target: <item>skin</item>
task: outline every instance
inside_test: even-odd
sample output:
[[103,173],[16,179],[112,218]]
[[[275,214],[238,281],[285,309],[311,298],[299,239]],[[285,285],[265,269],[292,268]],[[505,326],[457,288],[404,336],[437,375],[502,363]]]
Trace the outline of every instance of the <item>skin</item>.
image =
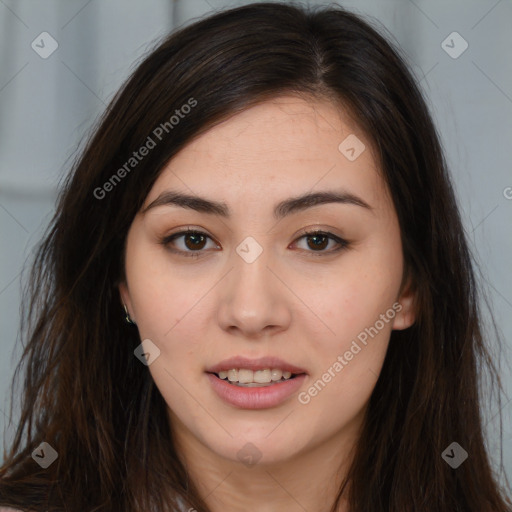
[[[169,415],[179,454],[212,511],[326,511],[331,506],[360,431],[363,415],[382,366],[392,329],[405,329],[414,323],[413,296],[408,283],[402,283],[403,257],[398,219],[368,139],[344,109],[324,100],[285,95],[247,109],[209,130],[180,151],[164,168],[129,230],[126,251],[126,282],[120,285],[120,294],[143,339],[151,339],[161,354],[148,368],[169,407]],[[308,375],[300,391],[306,391],[350,348],[352,341],[398,301],[402,308],[308,404],[300,404],[296,394],[277,407],[246,411],[223,402],[212,389],[204,369],[237,354],[251,358],[273,355],[307,370]],[[372,206],[371,211],[356,205],[335,203],[318,205],[276,221],[272,212],[278,202],[307,192],[343,189],[356,195]],[[142,210],[166,190],[175,190],[225,202],[233,214],[226,218],[169,205],[155,207],[142,214]],[[158,242],[165,236],[184,230],[189,226],[211,236],[198,245],[202,254],[198,259],[171,253],[168,247],[191,253],[196,245],[182,235],[166,248]],[[322,229],[350,242],[348,247],[336,253],[337,241],[320,238],[321,249],[300,232],[305,228]],[[248,264],[235,250],[247,236],[253,237],[264,250],[254,262]],[[337,149],[341,142],[353,133],[367,148],[352,162]],[[236,454],[250,441],[262,456],[256,464],[248,468]]]

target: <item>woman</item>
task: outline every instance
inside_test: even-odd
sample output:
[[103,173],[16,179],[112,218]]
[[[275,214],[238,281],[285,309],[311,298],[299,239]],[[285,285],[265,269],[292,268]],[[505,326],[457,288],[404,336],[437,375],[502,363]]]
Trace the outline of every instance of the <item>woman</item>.
[[432,121],[419,91],[397,50],[361,19],[337,6],[311,11],[285,4],[259,3],[218,13],[172,34],[143,61],[113,101],[64,186],[53,222],[36,259],[27,301],[28,341],[20,367],[25,373],[22,420],[0,473],[0,504],[22,510],[167,511],[273,510],[344,511],[511,511],[485,450],[478,392],[482,363],[492,369],[482,334],[472,262],[449,177]]

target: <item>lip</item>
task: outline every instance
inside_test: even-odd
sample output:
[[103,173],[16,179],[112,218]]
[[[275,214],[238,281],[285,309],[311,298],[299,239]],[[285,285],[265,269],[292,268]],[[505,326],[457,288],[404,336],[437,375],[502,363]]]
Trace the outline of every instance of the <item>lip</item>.
[[218,373],[221,371],[227,371],[233,369],[249,369],[254,371],[268,369],[280,369],[284,371],[288,371],[294,374],[307,374],[306,370],[286,362],[279,358],[275,357],[264,357],[255,359],[251,359],[240,356],[235,357],[224,360],[215,365],[210,367],[205,370],[208,373]]
[[269,386],[257,387],[240,387],[230,384],[213,373],[207,373],[207,376],[213,389],[222,400],[233,406],[243,409],[265,409],[279,406],[297,392],[303,383],[306,377],[305,372],[299,375],[286,381],[280,382]]

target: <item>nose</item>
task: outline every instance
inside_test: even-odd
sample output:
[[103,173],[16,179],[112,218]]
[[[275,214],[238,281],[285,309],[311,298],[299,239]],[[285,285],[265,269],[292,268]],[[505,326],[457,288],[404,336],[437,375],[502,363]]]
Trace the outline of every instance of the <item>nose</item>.
[[233,267],[220,284],[220,292],[218,314],[218,322],[222,329],[241,337],[256,340],[288,329],[292,316],[291,310],[293,295],[286,285],[286,276],[282,276],[266,255],[268,251],[263,251],[255,261],[247,262],[235,252],[232,259]]

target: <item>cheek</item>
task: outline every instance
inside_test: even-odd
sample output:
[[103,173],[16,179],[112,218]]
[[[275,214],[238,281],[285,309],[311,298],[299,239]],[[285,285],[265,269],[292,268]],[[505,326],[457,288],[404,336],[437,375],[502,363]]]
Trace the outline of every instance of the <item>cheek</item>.
[[[181,271],[159,247],[142,243],[134,244],[125,263],[130,287],[130,295],[136,313],[137,323],[141,336],[159,338],[166,344],[172,343],[173,335],[190,316],[197,315],[202,308],[201,301],[205,296],[211,286],[211,278],[207,279],[204,273],[195,273],[191,271]],[[206,281],[197,276],[204,276]]]
[[[341,266],[320,286],[315,287],[309,294],[310,304],[320,322],[309,319],[311,329],[309,339],[315,339],[314,346],[308,347],[314,354],[315,379],[320,379],[319,387],[325,386],[327,392],[321,391],[325,400],[335,400],[340,397],[358,402],[369,397],[379,374],[385,357],[392,328],[392,323],[399,307],[396,301],[401,281],[402,271],[401,247],[398,240],[398,245],[391,243],[374,244],[362,251],[348,255]],[[321,324],[321,328],[316,329],[315,324]],[[320,391],[311,390],[313,394]]]
[[298,402],[309,410],[310,416],[333,429],[349,422],[364,408],[375,386],[387,352],[392,325],[396,312],[392,307],[398,283],[392,283],[384,280],[378,281],[376,275],[369,273],[359,279],[352,277],[340,281],[341,286],[332,288],[329,299],[320,302],[319,316],[323,317],[330,330],[323,328],[323,336],[308,337],[316,342],[305,349],[311,356],[312,371],[304,390],[298,397]]
[[[402,270],[401,253],[377,250],[366,253],[354,253],[346,258],[339,266],[323,278],[312,280],[296,279],[297,296],[307,297],[307,305],[315,315],[310,315],[309,325],[314,327],[315,321],[319,326],[316,334],[323,333],[322,339],[329,345],[335,345],[340,349],[347,340],[357,337],[359,333],[374,325],[381,315],[386,313],[396,301],[401,282]],[[387,321],[385,331],[392,330]],[[394,311],[390,311],[390,315],[394,316]]]

